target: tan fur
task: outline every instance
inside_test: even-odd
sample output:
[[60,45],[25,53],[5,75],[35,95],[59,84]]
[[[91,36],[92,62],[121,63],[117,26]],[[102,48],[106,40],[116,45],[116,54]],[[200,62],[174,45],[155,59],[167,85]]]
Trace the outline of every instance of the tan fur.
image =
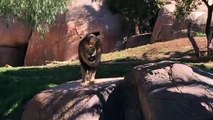
[[79,58],[81,65],[82,82],[85,83],[94,83],[96,72],[96,70],[100,62],[101,58],[102,51],[101,47],[101,43],[100,39],[95,36],[96,35],[90,34],[84,37],[79,44],[78,51]]

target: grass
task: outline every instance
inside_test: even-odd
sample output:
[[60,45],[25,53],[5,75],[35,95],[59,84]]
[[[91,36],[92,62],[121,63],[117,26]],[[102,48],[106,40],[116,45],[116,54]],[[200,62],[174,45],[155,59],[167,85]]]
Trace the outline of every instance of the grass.
[[[41,91],[58,85],[66,82],[76,80],[81,78],[79,62],[75,61],[73,62],[53,62],[45,66],[20,67],[5,68],[5,67],[0,68],[0,120],[19,120],[26,104],[32,97]],[[103,54],[102,59],[102,63],[97,73],[97,78],[110,77],[118,77],[125,76],[133,67],[143,63],[151,62],[155,61],[166,60],[172,57],[179,57],[190,54],[193,54],[192,48],[190,44],[180,44],[179,42],[169,41],[170,42],[163,43],[149,44],[145,46],[142,46],[121,51],[113,52],[114,53]],[[211,61],[210,61],[206,63],[189,63],[206,69],[213,71],[213,65]],[[175,46],[177,47],[167,47],[170,46]]]
[[206,34],[201,32],[197,32],[196,31],[195,36],[200,37],[206,37]]
[[3,120],[16,120],[16,119],[21,117],[21,113],[23,112],[24,106],[34,95],[40,91],[57,85],[71,80],[77,79],[80,77],[79,70],[78,66],[71,66],[49,67],[44,67],[16,68],[1,68],[0,71],[0,107],[0,119]]

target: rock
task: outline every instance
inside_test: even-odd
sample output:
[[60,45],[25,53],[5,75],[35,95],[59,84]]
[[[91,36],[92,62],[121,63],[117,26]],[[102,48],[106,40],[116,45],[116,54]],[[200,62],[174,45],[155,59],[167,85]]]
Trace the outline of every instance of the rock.
[[127,39],[125,44],[125,48],[131,48],[139,46],[148,44],[150,42],[151,34],[142,34],[140,35],[132,36]]
[[120,19],[119,15],[113,15],[106,6],[104,1],[93,1],[79,0],[73,2],[68,8],[68,12],[64,15],[60,16],[56,22],[52,27],[48,33],[46,33],[44,39],[42,40],[39,39],[39,33],[34,32],[30,40],[25,60],[25,65],[38,65],[45,64],[46,61],[54,61],[52,60],[61,61],[74,60],[78,59],[78,54],[77,47],[82,37],[87,33],[100,31],[101,33],[103,51],[104,53],[109,52],[116,50],[116,44],[121,37],[120,30]]
[[[191,25],[193,31],[200,31],[204,33],[205,33],[206,22],[207,18],[207,13],[203,13],[202,15],[202,11],[201,14],[197,17],[198,18],[194,20]],[[212,22],[213,24],[213,21]]]
[[[63,84],[51,89],[43,91],[35,96],[33,99],[28,102],[22,115],[22,120],[122,120],[125,118],[132,118],[135,120],[142,120],[138,116],[138,112],[134,112],[134,108],[132,106],[136,106],[134,101],[129,101],[132,103],[126,107],[122,105],[122,99],[131,98],[127,96],[123,97],[125,93],[121,92],[124,90],[122,86],[129,85],[127,84],[123,85],[123,78],[118,78],[98,79],[96,84],[85,87],[81,86],[80,83],[82,81],[75,81]],[[131,91],[129,90],[125,88],[125,91]],[[125,100],[124,103],[128,103]],[[132,92],[130,95],[131,96]]]
[[10,65],[11,66],[22,66],[23,64],[24,59],[26,50],[26,47],[24,46],[22,47],[0,47],[0,66]]
[[[175,4],[168,4],[166,5],[160,9],[158,16],[158,17],[155,24],[153,29],[151,41],[152,43],[157,41],[161,41],[165,39],[166,38],[163,38],[165,33],[163,34],[160,33],[166,31],[167,36],[168,34],[172,34],[167,32],[171,32],[171,27],[173,23],[174,19],[174,15],[173,14],[175,10]],[[167,29],[163,29],[163,27],[166,28],[163,26],[168,26]]]
[[[120,87],[120,96],[117,97],[119,97],[121,101],[120,101],[122,105],[119,107],[122,109],[122,113],[123,119],[121,120],[145,120],[144,117],[143,113],[141,112],[140,103],[136,92],[134,86],[131,85],[130,81],[124,80],[126,81],[121,82]],[[106,120],[110,120],[112,119],[108,119]]]
[[192,30],[197,32],[201,32],[205,33],[205,27],[207,15],[207,9],[204,3],[199,5],[197,9],[195,11],[191,12],[187,19],[184,21],[179,22],[176,18],[174,14],[176,9],[175,4],[176,4],[173,0],[172,2],[168,2],[168,4],[164,5],[160,10],[158,14],[158,17],[154,26],[151,39],[151,43],[152,43],[160,41],[166,41],[179,38],[187,37],[187,29],[189,25],[190,21],[191,21],[192,25],[191,23]]
[[213,76],[207,72],[205,72],[197,68],[192,68],[188,66],[167,61],[163,61],[165,62],[152,63],[135,67],[125,78],[125,80],[129,81],[134,87],[138,95],[142,110],[146,120],[205,120],[213,118]]
[[0,46],[16,47],[24,45],[28,43],[30,34],[31,31],[23,24],[20,22],[19,22],[15,19],[10,22],[6,23],[4,19],[2,18],[0,18]]
[[15,66],[22,66],[24,63],[24,59],[26,51],[26,47],[29,41],[29,38],[31,34],[31,32],[25,25],[14,18],[13,20],[7,22],[2,18],[0,16],[0,66],[4,66],[8,64],[8,65]]

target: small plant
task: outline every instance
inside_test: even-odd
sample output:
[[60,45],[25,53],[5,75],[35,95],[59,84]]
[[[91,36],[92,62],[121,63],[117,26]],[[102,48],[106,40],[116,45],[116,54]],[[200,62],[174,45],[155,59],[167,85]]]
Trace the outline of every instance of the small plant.
[[175,15],[177,19],[181,21],[186,19],[189,14],[194,10],[197,9],[198,5],[201,4],[200,1],[190,0],[175,0],[177,4],[176,3],[176,8]]
[[201,32],[196,32],[195,35],[197,37],[206,37],[206,34]]
[[123,27],[127,27],[123,29],[130,31],[129,35],[132,35],[144,33],[151,32],[158,15],[158,10],[159,12],[160,7],[163,3],[162,1],[158,0],[136,0],[132,1],[128,0],[107,0],[107,3],[109,7],[113,13],[118,13],[122,14],[123,18],[124,18]]

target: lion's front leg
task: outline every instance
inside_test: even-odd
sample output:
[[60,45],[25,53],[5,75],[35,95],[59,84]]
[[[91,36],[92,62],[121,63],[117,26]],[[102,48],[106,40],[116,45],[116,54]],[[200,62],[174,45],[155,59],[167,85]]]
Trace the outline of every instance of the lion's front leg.
[[89,76],[90,77],[89,82],[90,84],[94,84],[95,82],[96,69],[92,69],[91,71],[90,69]]
[[90,79],[91,79],[89,70],[85,70],[82,66],[81,68],[82,80],[82,81],[81,85],[84,86],[88,86],[90,83]]

